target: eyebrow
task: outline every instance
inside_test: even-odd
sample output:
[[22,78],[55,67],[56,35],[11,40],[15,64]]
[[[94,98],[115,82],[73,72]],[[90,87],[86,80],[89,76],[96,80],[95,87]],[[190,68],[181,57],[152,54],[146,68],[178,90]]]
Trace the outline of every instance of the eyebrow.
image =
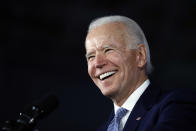
[[87,53],[86,52],[85,57],[88,58],[88,56],[92,55],[94,52],[93,53],[92,51]]
[[108,45],[104,45],[103,48],[109,48],[114,47],[110,44],[106,44]]
[[116,48],[116,46],[112,44],[106,44],[108,45],[104,45],[103,48],[103,49],[108,48]]
[[[110,44],[109,45],[107,44],[108,45],[103,45],[102,50],[106,48],[113,48],[115,47]],[[94,53],[94,51],[90,51],[86,53],[85,56],[86,58]]]

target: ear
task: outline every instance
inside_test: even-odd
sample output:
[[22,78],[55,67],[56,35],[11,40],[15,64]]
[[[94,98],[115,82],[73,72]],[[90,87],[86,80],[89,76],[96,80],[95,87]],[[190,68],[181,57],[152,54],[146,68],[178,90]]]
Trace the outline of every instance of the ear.
[[139,44],[137,50],[137,58],[138,64],[137,64],[139,68],[141,68],[145,67],[145,66],[147,62],[147,55],[146,48],[144,44]]

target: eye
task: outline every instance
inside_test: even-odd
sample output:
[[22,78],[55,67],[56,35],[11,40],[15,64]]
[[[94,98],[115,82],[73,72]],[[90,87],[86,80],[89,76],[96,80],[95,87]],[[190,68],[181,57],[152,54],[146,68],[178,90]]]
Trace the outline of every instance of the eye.
[[104,51],[105,53],[111,51],[113,49],[109,48],[106,48]]
[[88,56],[87,59],[88,61],[93,59],[95,56],[91,55],[92,56]]

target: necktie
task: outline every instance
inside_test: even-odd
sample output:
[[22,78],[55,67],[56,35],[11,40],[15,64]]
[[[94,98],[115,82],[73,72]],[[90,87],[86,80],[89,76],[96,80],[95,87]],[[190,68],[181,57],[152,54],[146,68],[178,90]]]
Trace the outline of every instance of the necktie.
[[113,119],[108,127],[107,131],[118,131],[119,129],[120,122],[122,118],[127,112],[127,111],[129,111],[124,108],[119,108],[117,111],[117,112]]

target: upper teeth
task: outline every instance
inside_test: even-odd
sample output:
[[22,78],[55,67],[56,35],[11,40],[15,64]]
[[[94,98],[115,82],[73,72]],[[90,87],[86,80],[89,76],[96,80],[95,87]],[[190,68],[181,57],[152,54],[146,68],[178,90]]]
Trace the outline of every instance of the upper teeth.
[[107,72],[103,74],[101,74],[99,78],[102,80],[103,79],[106,77],[107,77],[115,73],[115,71],[110,71],[112,72]]

